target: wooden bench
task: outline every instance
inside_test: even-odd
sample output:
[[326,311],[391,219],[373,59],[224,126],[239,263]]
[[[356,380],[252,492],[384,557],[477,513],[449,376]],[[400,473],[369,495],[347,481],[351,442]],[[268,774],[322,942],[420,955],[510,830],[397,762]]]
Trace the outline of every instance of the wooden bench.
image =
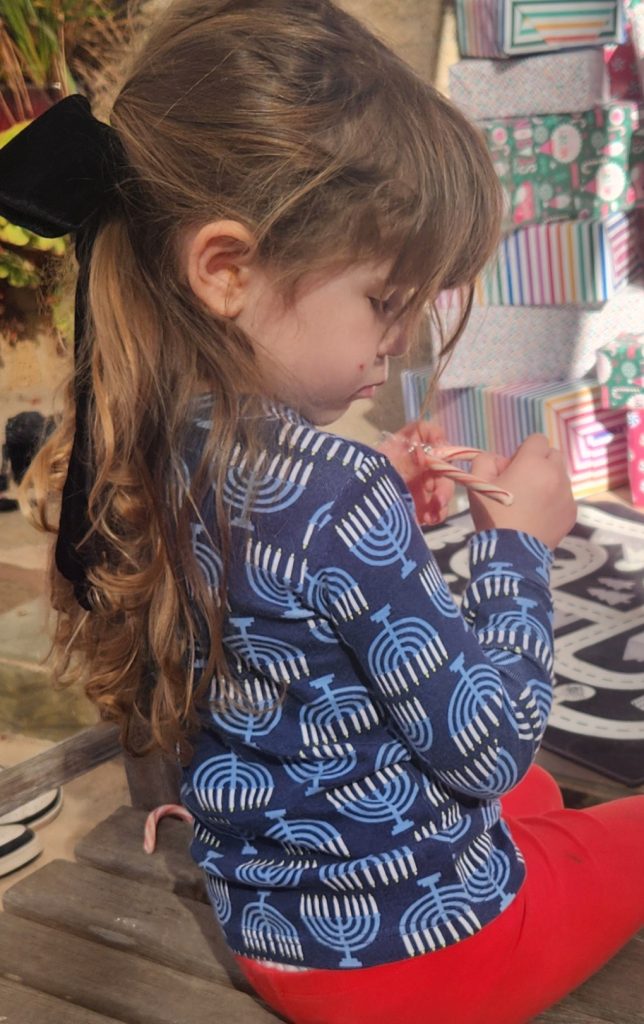
[[[147,808],[176,799],[176,777],[172,766],[154,757],[141,760],[125,759],[133,806],[120,808],[83,838],[75,849],[75,862],[55,860],[19,881],[6,892],[0,922],[0,1020],[12,1024],[238,1024],[270,1024],[281,1019],[252,996],[225,945],[206,898],[200,872],[189,857],[190,825],[167,817],[160,823],[156,853],[144,854],[142,840]],[[538,1018],[538,1024],[644,1024],[644,936],[642,932],[603,970],[564,1001]],[[52,748],[24,765],[3,772],[0,781],[0,808],[8,810],[42,789],[63,783],[120,751],[113,729],[100,725]]]

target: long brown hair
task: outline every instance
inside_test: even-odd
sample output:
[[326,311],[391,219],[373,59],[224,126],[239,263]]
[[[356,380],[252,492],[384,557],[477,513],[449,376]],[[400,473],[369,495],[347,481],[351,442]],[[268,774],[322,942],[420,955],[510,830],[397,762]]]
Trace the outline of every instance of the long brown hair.
[[[52,568],[53,603],[57,613],[54,674],[61,681],[80,679],[104,718],[121,723],[125,745],[136,752],[151,744],[188,754],[187,738],[197,723],[196,706],[212,677],[227,678],[222,638],[225,612],[225,576],[218,596],[209,592],[192,550],[190,526],[206,486],[214,487],[217,523],[225,563],[227,518],[221,495],[232,449],[247,428],[243,402],[263,391],[250,341],[233,321],[215,317],[194,298],[179,257],[179,239],[187,228],[224,217],[244,224],[256,241],[256,258],[275,270],[287,299],[304,275],[369,259],[392,259],[391,282],[409,289],[408,318],[416,324],[442,288],[464,288],[465,296],[497,243],[501,205],[499,185],[479,132],[439,93],[421,80],[362,25],[328,0],[178,0],[157,20],[134,61],[110,115],[130,163],[120,207],[101,228],[92,255],[89,295],[93,397],[91,432],[95,476],[89,516],[105,556],[90,572],[92,613],[78,607],[68,583]],[[47,506],[60,492],[74,424],[71,400],[61,426],[30,472],[42,525],[47,525]],[[212,396],[212,427],[196,476],[186,482],[181,460],[181,442],[195,393],[205,388]],[[195,667],[196,638],[207,622],[207,665]],[[242,699],[230,685],[220,690],[223,705]],[[151,741],[145,741],[132,726],[148,724]]]

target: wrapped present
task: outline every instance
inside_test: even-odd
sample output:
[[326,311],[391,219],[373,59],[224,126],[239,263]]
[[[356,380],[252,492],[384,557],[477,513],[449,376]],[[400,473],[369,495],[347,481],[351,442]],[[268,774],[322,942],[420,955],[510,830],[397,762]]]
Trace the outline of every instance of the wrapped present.
[[596,366],[597,378],[600,384],[602,404],[605,408],[618,408],[626,405],[637,396],[644,396],[644,334],[620,334],[616,339],[598,349]]
[[[528,435],[535,432],[545,433],[550,443],[564,454],[575,497],[579,498],[625,484],[627,476],[626,422],[622,410],[606,410],[601,407],[600,386],[593,378],[539,384],[532,382],[500,387],[477,387],[441,390],[436,393],[433,410],[451,443],[485,448],[510,456]],[[408,418],[415,418],[422,413],[422,398],[431,378],[431,369],[403,371],[403,378],[411,374],[415,377],[414,386],[406,392],[407,400],[413,392],[420,399],[419,404],[405,405]]]
[[465,56],[501,58],[509,55],[524,54],[606,43],[617,43],[623,41],[624,25],[622,0],[550,0],[456,0],[457,28],[460,53]]
[[632,399],[634,405],[626,410],[627,440],[628,472],[632,499],[633,504],[638,507],[644,507],[644,396],[640,396],[636,399]]
[[639,219],[636,210],[625,214],[614,214],[605,221],[587,220],[557,221],[525,227],[510,233],[502,242],[498,254],[476,284],[475,301],[482,305],[557,305],[566,304],[593,305],[605,302],[638,273],[642,266]]
[[644,91],[644,0],[626,0],[627,15],[628,17],[640,83],[643,93]]
[[496,119],[480,123],[494,164],[507,196],[507,224],[514,227],[548,221],[581,218],[604,218],[615,212],[628,210],[644,203],[644,132],[638,103],[622,101],[579,113]]
[[640,95],[633,45],[630,40],[624,44],[541,54],[533,57],[498,60],[462,60],[449,67],[449,92],[452,99],[471,118],[478,120],[586,110],[616,100],[637,100]]
[[[476,384],[506,384],[528,379],[545,381],[582,377],[594,372],[597,350],[610,339],[622,332],[641,333],[644,311],[644,282],[639,278],[623,287],[610,301],[599,307],[565,306],[528,307],[524,306],[474,306],[468,322],[441,377],[441,385],[445,387],[463,387]],[[454,301],[452,305],[437,309],[443,331],[449,336],[458,324],[461,313],[459,305]]]

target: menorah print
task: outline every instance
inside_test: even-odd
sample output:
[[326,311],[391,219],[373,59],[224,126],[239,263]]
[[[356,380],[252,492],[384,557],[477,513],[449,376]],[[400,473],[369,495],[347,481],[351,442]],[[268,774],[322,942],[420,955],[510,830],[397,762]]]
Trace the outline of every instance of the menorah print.
[[470,549],[470,557],[472,566],[476,566],[481,562],[488,561],[495,556],[497,545],[498,535],[494,534],[478,534]]
[[371,616],[371,620],[384,626],[371,644],[368,651],[368,666],[380,689],[388,696],[398,695],[409,690],[409,683],[419,685],[421,676],[426,678],[447,660],[447,652],[438,631],[421,618],[406,617],[391,621],[392,608],[390,604],[386,604]]
[[305,871],[318,868],[317,860],[276,861],[263,859],[246,862],[238,866],[235,871],[235,877],[246,885],[259,887],[282,888],[297,888]]
[[422,567],[419,573],[419,580],[429,597],[432,604],[440,614],[448,618],[457,618],[460,612],[433,558]]
[[537,541],[532,535],[521,532],[518,535],[520,542],[533,557],[537,563],[536,568],[537,573],[543,578],[545,584],[548,585],[549,581],[549,571],[553,556],[551,552]]
[[209,850],[204,857],[200,860],[198,865],[201,870],[214,877],[223,878],[223,874],[219,866],[218,861],[223,858],[224,854],[215,850]]
[[271,681],[254,676],[238,681],[246,702],[245,707],[231,706],[223,713],[215,710],[211,711],[211,718],[223,731],[240,736],[249,746],[256,746],[256,742],[260,737],[268,735],[282,720],[283,708],[279,701],[279,687]]
[[299,722],[303,744],[308,747],[340,742],[355,733],[360,734],[368,731],[380,722],[379,715],[366,690],[357,685],[341,687],[333,687],[334,675],[326,675],[310,681],[310,686],[322,691],[321,696],[303,706],[300,711]]
[[435,774],[449,786],[472,796],[493,796],[505,792],[514,787],[519,780],[518,769],[515,761],[505,749],[500,747],[486,746],[462,769],[435,769]]
[[314,464],[278,455],[269,460],[267,452],[260,453],[253,466],[249,468],[247,456],[238,444],[234,449],[224,486],[223,496],[227,504],[238,513],[230,518],[233,525],[250,530],[254,529],[251,515],[273,514],[292,506],[303,494]]
[[455,859],[455,869],[466,891],[474,901],[479,902],[491,900],[499,900],[499,910],[505,909],[513,899],[515,894],[507,891],[507,887],[511,874],[510,860],[503,851],[494,848],[488,835],[482,833]]
[[338,646],[339,642],[338,637],[332,625],[328,619],[321,617],[310,617],[307,621],[307,625],[313,638],[321,643]]
[[[489,569],[478,577],[475,581],[471,582],[465,605],[463,610],[473,617],[473,610],[482,600],[500,596],[509,597],[517,597],[521,580],[521,574],[512,570],[510,562],[492,561],[489,565]],[[475,598],[473,603],[470,594]]]
[[469,814],[462,815],[459,806],[453,802],[447,809],[441,812],[438,822],[430,821],[414,831],[414,838],[418,841],[429,838],[452,845],[453,843],[460,842],[470,829],[472,819]]
[[223,926],[230,918],[232,910],[228,886],[224,879],[212,875],[206,872],[205,878],[207,892],[211,903],[215,911],[218,920]]
[[410,743],[412,748],[418,752],[425,753],[431,748],[433,741],[433,731],[431,722],[424,707],[417,698],[413,697],[408,699],[398,701],[390,705],[388,711]]
[[[194,838],[202,845],[210,846],[211,848],[216,849],[221,846],[222,840],[217,836],[215,836],[211,830],[206,828],[199,822],[195,820],[194,829]],[[181,788],[182,801],[185,803],[184,787]]]
[[212,539],[205,528],[201,523],[192,523],[191,527],[193,552],[212,596],[217,596],[223,572],[223,563],[213,544]]
[[450,699],[448,710],[448,726],[450,734],[461,753],[467,754],[474,750],[489,737],[489,729],[498,727],[503,703],[502,690],[498,673],[495,669],[484,665],[466,665],[464,656],[461,651],[449,666],[450,670],[459,677]]
[[251,618],[231,617],[227,623],[239,631],[239,635],[228,633],[224,638],[224,645],[227,651],[236,657],[236,669],[238,673],[243,672],[245,666],[250,665],[254,670],[266,673],[276,682],[291,683],[291,677],[298,679],[309,674],[308,666],[303,652],[293,645],[279,639],[249,632],[255,619]]
[[475,934],[481,927],[480,921],[469,905],[469,901],[460,885],[449,884],[439,885],[441,874],[435,873],[417,881],[418,886],[426,887],[429,891],[409,907],[400,920],[400,935],[406,949],[410,956],[434,951],[451,943]]
[[357,754],[354,747],[349,743],[308,747],[306,754],[307,759],[299,763],[295,760],[291,761],[283,760],[283,767],[286,772],[294,781],[310,783],[305,790],[305,795],[310,796],[325,788],[325,784],[339,779],[349,774],[355,767],[357,763]]
[[529,681],[516,699],[505,693],[504,703],[509,705],[508,719],[516,728],[519,738],[533,743],[539,741],[546,727],[550,700],[547,701],[548,710],[544,711],[536,697],[533,687],[533,681]]
[[536,601],[525,597],[516,597],[514,601],[514,607],[506,611],[495,612],[489,617],[486,628],[477,634],[486,643],[491,644],[495,641],[515,649],[516,653],[529,652],[535,655],[546,668],[551,667],[553,662],[550,629],[535,616],[529,614],[529,610],[537,606]]
[[393,739],[380,746],[374,762],[374,767],[378,770],[385,767],[403,762],[410,762],[410,757],[409,750],[398,739]]
[[248,811],[264,807],[269,803],[274,789],[273,779],[269,771],[259,764],[251,764],[240,759],[235,752],[208,759],[198,766],[193,775],[193,788],[195,797],[201,809],[207,812],[221,812],[225,810],[231,813],[237,810]]
[[397,490],[388,478],[384,477],[376,482],[367,494],[334,526],[338,535],[356,557],[366,564],[374,566],[387,566],[401,562],[400,576],[405,580],[416,567],[417,563],[405,555],[411,539],[413,522]]
[[337,567],[326,567],[309,576],[306,599],[309,606],[330,617],[346,622],[354,620],[368,610],[369,606],[357,581],[344,569]]
[[438,779],[423,775],[422,780],[422,785],[423,793],[433,807],[438,808],[454,802],[454,797],[441,783]]
[[481,802],[481,812],[484,829],[489,832],[492,828],[500,819],[502,810],[500,801],[497,797],[496,798]]
[[300,916],[313,938],[323,945],[343,953],[338,966],[344,968],[362,967],[362,962],[352,954],[374,942],[380,927],[380,912],[374,896],[370,894],[365,894],[346,896],[304,895],[300,902]]
[[319,878],[324,884],[338,892],[361,890],[370,888],[374,889],[382,885],[396,884],[403,880],[409,880],[418,874],[416,861],[412,851],[408,846],[376,854],[370,854],[364,857],[344,862],[323,865],[319,870]]
[[243,910],[241,922],[241,932],[243,941],[247,949],[268,957],[280,956],[290,960],[303,961],[303,953],[296,929],[282,913],[268,904],[269,893],[260,891],[258,901],[246,904]]
[[402,766],[397,765],[384,768],[361,780],[339,787],[326,793],[326,797],[339,812],[354,820],[367,823],[394,821],[390,834],[397,835],[414,826],[414,820],[402,817],[418,796],[418,786]]
[[266,818],[275,820],[276,824],[270,827],[265,833],[266,837],[277,839],[287,851],[295,854],[324,851],[340,856],[346,857],[350,856],[350,852],[340,832],[333,826],[326,822],[322,821],[303,819],[286,819],[286,809],[266,811]]
[[310,518],[303,538],[302,547],[303,552],[307,550],[315,533],[321,530],[329,524],[332,518],[330,512],[334,504],[333,500],[325,502],[317,508]]
[[286,554],[283,549],[272,544],[249,539],[246,547],[245,560],[246,577],[251,588],[261,599],[280,608],[282,615],[286,618],[300,619],[309,617],[311,611],[303,606],[301,597],[307,572],[307,564],[305,559],[296,563],[295,555],[291,552]]

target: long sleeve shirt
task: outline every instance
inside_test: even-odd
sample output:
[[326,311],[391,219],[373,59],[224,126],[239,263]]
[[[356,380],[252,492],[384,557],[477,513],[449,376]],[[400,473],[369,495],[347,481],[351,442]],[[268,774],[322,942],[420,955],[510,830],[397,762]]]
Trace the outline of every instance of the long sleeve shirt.
[[[471,936],[508,906],[522,884],[525,866],[500,811],[499,797],[514,787],[532,763],[544,730],[551,702],[552,645],[549,550],[533,537],[514,530],[484,531],[473,536],[469,549],[471,577],[459,610],[416,523],[409,490],[386,458],[371,449],[317,429],[291,411],[277,408],[266,416],[266,446],[253,466],[239,447],[233,454],[224,495],[233,528],[224,644],[230,672],[244,701],[222,713],[215,700],[204,709],[191,763],[184,771],[182,799],[196,819],[192,854],[205,873],[209,895],[230,947],[238,954],[291,965],[336,969],[375,965],[436,950]],[[215,545],[214,498],[210,491],[193,526],[194,549],[202,571],[214,589],[222,565]],[[198,433],[209,428],[207,418],[196,421],[192,458],[199,449]]]

